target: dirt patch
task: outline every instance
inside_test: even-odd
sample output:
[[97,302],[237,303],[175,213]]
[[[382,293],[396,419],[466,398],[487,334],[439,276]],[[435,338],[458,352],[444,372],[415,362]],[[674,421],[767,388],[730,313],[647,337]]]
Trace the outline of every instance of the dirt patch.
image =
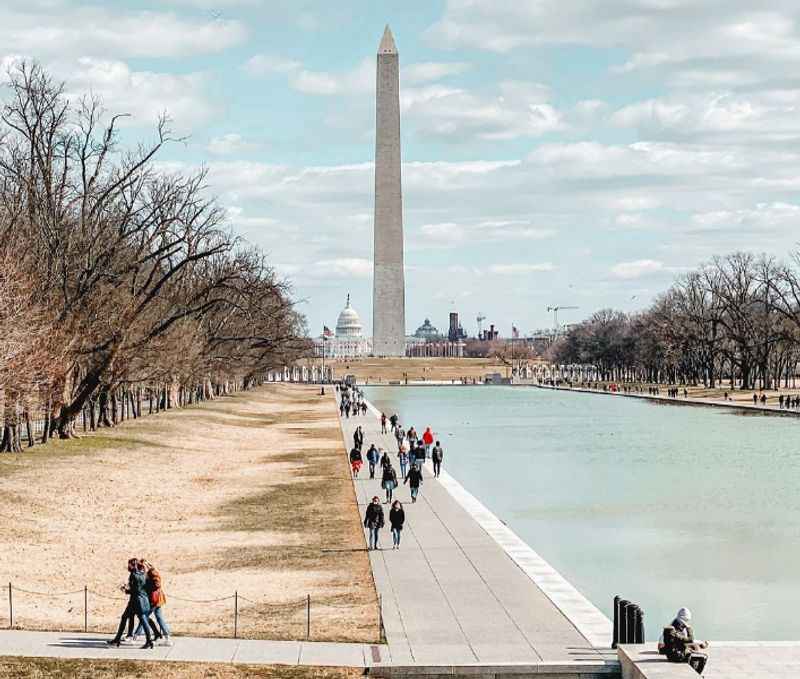
[[[88,587],[89,629],[112,631],[125,604],[117,588],[126,576],[124,568],[128,556],[146,556],[161,569],[169,600],[164,612],[175,633],[227,637],[233,630],[234,591],[240,595],[239,634],[253,638],[305,638],[310,596],[313,639],[376,642],[379,638],[377,603],[333,396],[320,397],[316,388],[297,385],[271,385],[190,408],[144,417],[93,436],[36,447],[21,455],[0,455],[0,516],[0,552],[14,557],[0,560],[0,582],[13,582],[15,628],[75,630],[83,629],[84,585]],[[7,606],[0,604],[0,624],[7,624]]]

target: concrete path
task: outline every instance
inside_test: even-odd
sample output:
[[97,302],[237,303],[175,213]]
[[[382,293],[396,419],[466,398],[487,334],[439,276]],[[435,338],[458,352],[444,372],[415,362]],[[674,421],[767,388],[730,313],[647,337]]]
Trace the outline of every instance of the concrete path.
[[244,664],[328,666],[354,667],[363,668],[392,661],[386,645],[288,641],[276,641],[174,637],[174,646],[142,650],[140,645],[123,645],[119,648],[109,647],[106,642],[112,635],[87,633],[0,631],[0,656],[145,660]]
[[[704,679],[796,679],[800,674],[800,642],[712,642],[708,651],[709,660],[703,673]],[[655,643],[635,646],[621,646],[619,655],[622,667],[622,676],[626,679],[695,679],[699,676],[687,665],[670,663],[657,653]]]
[[[578,662],[614,662],[617,654],[599,649],[598,645],[610,646],[610,622],[451,477],[432,478],[432,464],[428,461],[418,503],[411,505],[408,486],[402,486],[396,494],[403,504],[407,517],[400,550],[393,552],[388,524],[388,505],[384,505],[387,526],[382,533],[382,549],[370,555],[376,586],[382,600],[384,624],[393,662],[423,665]],[[342,419],[344,437],[350,450],[356,425],[365,429],[365,451],[372,442],[389,450],[396,467],[396,443],[391,435],[382,435],[376,410],[363,416]],[[587,631],[583,634],[533,580],[538,568],[543,582],[553,582],[553,590],[562,594],[565,603],[582,612]],[[384,498],[379,479],[370,480],[366,463],[355,485],[362,516],[367,502],[375,495]],[[507,552],[487,530],[493,525],[498,536],[513,543]],[[417,422],[418,430],[436,423]],[[463,504],[455,498],[460,493],[468,496]],[[531,556],[535,557],[526,572],[523,567]],[[474,511],[468,511],[469,502],[474,503]]]

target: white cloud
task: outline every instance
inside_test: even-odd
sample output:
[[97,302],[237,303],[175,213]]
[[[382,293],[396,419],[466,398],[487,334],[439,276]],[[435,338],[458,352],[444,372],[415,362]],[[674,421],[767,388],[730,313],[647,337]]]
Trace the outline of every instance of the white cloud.
[[514,0],[496,0],[490,3],[477,3],[472,0],[447,0],[443,16],[426,33],[427,40],[439,48],[475,48],[503,53],[525,46],[577,45],[629,51],[629,58],[613,70],[623,75],[642,70],[663,69],[675,73],[696,71],[699,66],[705,73],[734,71],[745,77],[736,83],[770,79],[800,64],[800,6],[792,0],[775,0],[765,5],[749,0],[729,0],[725,3],[709,2],[634,0],[607,0],[603,2],[544,0],[521,2]]
[[611,272],[614,277],[625,280],[631,280],[658,273],[664,271],[664,266],[662,262],[650,259],[643,259],[639,260],[618,263],[611,268]]
[[371,259],[362,258],[336,258],[316,261],[312,267],[325,277],[346,278],[368,278],[372,276],[373,270],[373,263]]
[[206,93],[207,79],[203,73],[174,74],[132,70],[125,62],[87,57],[83,57],[74,62],[63,62],[53,65],[52,69],[58,77],[63,77],[67,83],[68,96],[74,99],[90,91],[101,98],[106,109],[114,113],[129,113],[133,118],[122,122],[129,125],[152,126],[164,111],[173,119],[175,129],[184,134],[196,126],[208,121],[216,112],[216,107]]
[[417,89],[409,88],[401,92],[401,109],[410,123],[421,135],[460,140],[473,138],[487,141],[506,140],[521,137],[534,137],[564,129],[566,124],[563,114],[548,101],[551,95],[549,88],[541,84],[515,81],[504,81],[498,84],[497,92],[487,91],[477,93],[459,88],[432,86]]
[[450,246],[462,243],[465,239],[466,234],[465,229],[457,224],[450,222],[445,223],[425,224],[420,227],[420,234],[424,240],[437,244],[441,244]]
[[284,74],[293,72],[298,70],[302,67],[302,63],[298,61],[273,56],[264,54],[257,54],[252,57],[243,65],[243,69],[249,74],[253,76],[260,76],[272,73],[279,73]]
[[518,263],[512,264],[499,264],[491,265],[488,270],[491,274],[506,275],[519,275],[531,273],[547,272],[551,272],[556,269],[555,265],[549,262],[533,264]]
[[246,152],[255,148],[255,145],[244,140],[240,134],[234,133],[229,133],[211,139],[207,147],[208,152],[214,155],[231,155],[237,153]]
[[0,5],[0,42],[6,50],[47,59],[51,57],[91,56],[105,59],[131,57],[181,57],[200,54],[218,53],[244,42],[249,32],[240,21],[231,19],[191,18],[171,12],[135,11],[109,6],[53,3],[48,7],[20,3],[18,9],[8,5]]
[[463,62],[420,62],[401,68],[401,87],[406,84],[413,85],[441,80],[446,77],[463,73],[470,69],[470,64]]

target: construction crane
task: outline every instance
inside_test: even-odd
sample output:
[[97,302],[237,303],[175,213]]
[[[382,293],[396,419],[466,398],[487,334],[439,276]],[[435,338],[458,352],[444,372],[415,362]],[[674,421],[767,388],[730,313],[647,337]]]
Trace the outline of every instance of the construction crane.
[[554,331],[557,337],[559,329],[558,320],[558,310],[574,310],[580,308],[576,306],[570,306],[562,305],[560,306],[547,306],[547,312],[552,311],[554,315]]
[[478,335],[479,339],[481,337],[482,329],[482,324],[485,319],[486,321],[486,317],[482,312],[478,312],[477,319],[476,317],[478,328]]

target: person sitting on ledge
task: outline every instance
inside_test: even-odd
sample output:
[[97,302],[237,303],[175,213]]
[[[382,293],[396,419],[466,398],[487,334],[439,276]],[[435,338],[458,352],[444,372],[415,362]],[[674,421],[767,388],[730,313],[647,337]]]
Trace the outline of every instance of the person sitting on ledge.
[[694,640],[693,631],[690,624],[692,617],[691,611],[683,606],[677,613],[676,617],[669,626],[665,627],[658,644],[659,653],[666,656],[668,661],[678,663],[688,663],[698,674],[702,673],[708,659],[708,655],[702,651],[708,648],[708,642],[698,642]]

